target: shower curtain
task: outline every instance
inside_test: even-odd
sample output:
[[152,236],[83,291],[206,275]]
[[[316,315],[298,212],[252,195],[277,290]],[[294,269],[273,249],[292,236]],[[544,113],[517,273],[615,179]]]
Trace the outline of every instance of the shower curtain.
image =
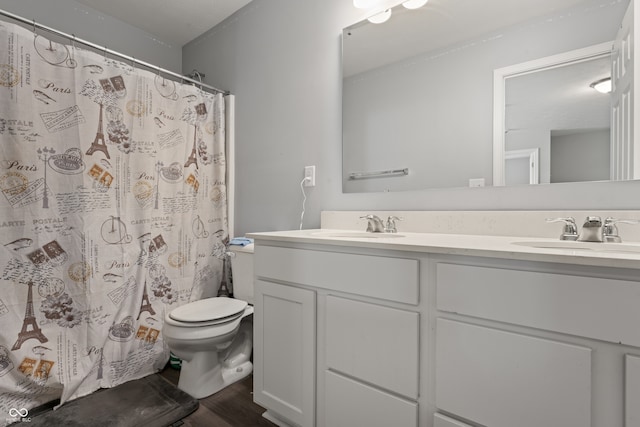
[[215,294],[221,280],[223,247],[228,239],[225,175],[225,105],[223,95],[207,93],[193,86],[178,84],[162,76],[65,43],[57,43],[14,24],[0,23],[0,425],[7,425],[26,410],[58,398],[63,402],[157,372],[168,360],[169,352],[161,333],[165,313],[181,304]]

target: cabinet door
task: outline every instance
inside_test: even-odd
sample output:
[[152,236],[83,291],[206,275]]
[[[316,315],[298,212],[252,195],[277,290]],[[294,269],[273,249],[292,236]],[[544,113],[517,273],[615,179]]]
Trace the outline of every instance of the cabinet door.
[[254,401],[278,416],[303,427],[315,425],[315,379],[316,329],[315,324],[316,316],[315,291],[257,280],[255,288],[254,339]]
[[442,410],[487,426],[496,427],[539,427],[546,426],[583,427],[591,425],[591,349],[574,345],[438,318],[437,322],[436,355],[436,406]]

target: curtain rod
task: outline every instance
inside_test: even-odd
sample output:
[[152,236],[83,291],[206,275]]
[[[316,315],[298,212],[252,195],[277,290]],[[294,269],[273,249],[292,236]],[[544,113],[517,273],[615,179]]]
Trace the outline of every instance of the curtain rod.
[[71,41],[83,44],[106,54],[110,54],[153,70],[157,70],[158,73],[163,73],[180,79],[211,90],[226,95],[230,94],[230,91],[221,90],[212,86],[191,78],[154,65],[148,63],[118,52],[82,39],[77,37],[38,23],[34,20],[30,20],[1,9],[0,14],[12,19],[34,27],[34,33],[36,28],[44,30],[66,38]]

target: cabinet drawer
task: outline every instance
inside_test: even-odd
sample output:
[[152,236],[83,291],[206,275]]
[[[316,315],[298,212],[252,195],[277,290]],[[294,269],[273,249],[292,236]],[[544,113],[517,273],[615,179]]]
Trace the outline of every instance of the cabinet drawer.
[[418,396],[419,368],[419,317],[418,313],[375,305],[332,296],[327,296],[326,301],[326,361],[327,367],[416,400]]
[[464,423],[441,414],[435,413],[434,416],[434,422],[433,426],[436,427],[473,427],[468,424]]
[[437,306],[439,310],[574,335],[617,343],[640,346],[640,309],[640,282],[578,276],[439,263],[437,267]]
[[587,348],[439,318],[436,327],[436,404],[437,408],[484,425],[495,427],[534,427],[549,426],[582,427],[591,425],[591,350]]
[[336,427],[352,427],[356,426],[377,427],[417,427],[418,417],[418,406],[416,402],[411,402],[342,376],[330,371],[325,371],[325,400],[326,410],[325,417],[327,426]]
[[628,427],[640,427],[640,408],[638,404],[640,401],[640,357],[629,355],[625,355],[625,426]]
[[258,245],[255,250],[255,274],[259,277],[295,283],[320,288],[334,290],[415,305],[418,305],[419,275],[419,260],[339,253],[266,246]]

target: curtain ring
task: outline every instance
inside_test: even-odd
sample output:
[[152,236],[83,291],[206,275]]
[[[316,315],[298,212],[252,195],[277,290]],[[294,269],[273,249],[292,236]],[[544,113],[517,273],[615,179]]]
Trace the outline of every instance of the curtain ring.
[[157,70],[158,71],[157,76],[162,78],[162,87],[166,86],[166,81],[164,77],[164,76],[161,75],[161,70],[162,70],[159,66]]
[[134,57],[131,57],[131,66],[134,71],[135,69],[135,63],[136,61]]
[[[73,38],[71,41],[72,50],[69,53],[69,64],[74,64],[78,65],[75,62],[74,56],[76,47],[75,44],[76,38],[75,34],[72,34]],[[72,66],[75,67],[75,65]]]
[[200,73],[195,69],[194,68],[193,72],[197,77],[200,83],[200,89],[203,90],[202,83],[202,77]]

